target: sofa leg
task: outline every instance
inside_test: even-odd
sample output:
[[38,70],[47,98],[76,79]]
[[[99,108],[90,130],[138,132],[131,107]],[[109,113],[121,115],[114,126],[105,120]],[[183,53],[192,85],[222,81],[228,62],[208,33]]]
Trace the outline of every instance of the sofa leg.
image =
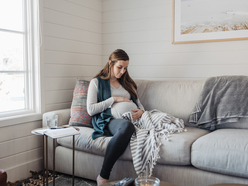
[[6,184],[7,180],[7,174],[4,170],[0,169],[0,185],[3,186],[7,186],[7,182]]

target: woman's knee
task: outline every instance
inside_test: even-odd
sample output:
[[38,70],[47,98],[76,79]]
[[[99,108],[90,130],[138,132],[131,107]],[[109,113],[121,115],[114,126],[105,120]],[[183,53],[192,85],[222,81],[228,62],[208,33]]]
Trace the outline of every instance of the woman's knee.
[[135,130],[135,128],[133,124],[127,120],[123,120],[122,122],[123,122],[120,129],[123,133],[128,134],[126,133],[132,134],[133,134],[133,133]]

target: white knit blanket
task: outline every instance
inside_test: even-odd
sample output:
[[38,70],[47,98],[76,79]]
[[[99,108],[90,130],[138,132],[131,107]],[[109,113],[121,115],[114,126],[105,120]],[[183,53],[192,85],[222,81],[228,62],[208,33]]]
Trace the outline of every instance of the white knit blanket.
[[132,136],[130,142],[131,152],[133,160],[133,164],[136,172],[138,176],[142,176],[147,175],[151,176],[153,169],[156,164],[157,160],[160,158],[159,153],[160,148],[161,144],[161,138],[164,138],[168,140],[171,133],[181,132],[186,131],[183,120],[175,117],[168,114],[155,109],[150,111],[145,111],[140,119],[133,122],[131,112],[127,112],[122,115],[123,119],[127,119],[134,124],[136,131]]

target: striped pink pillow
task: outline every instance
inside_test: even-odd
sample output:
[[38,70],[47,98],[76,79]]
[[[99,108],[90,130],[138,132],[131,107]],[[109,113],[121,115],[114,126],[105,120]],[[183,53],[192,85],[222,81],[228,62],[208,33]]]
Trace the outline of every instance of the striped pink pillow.
[[74,126],[81,126],[92,127],[92,122],[91,124],[92,117],[90,116],[89,115],[87,111],[87,93],[88,91],[89,81],[88,81],[77,79],[73,95],[73,99],[71,107],[71,117],[69,123],[69,125]]

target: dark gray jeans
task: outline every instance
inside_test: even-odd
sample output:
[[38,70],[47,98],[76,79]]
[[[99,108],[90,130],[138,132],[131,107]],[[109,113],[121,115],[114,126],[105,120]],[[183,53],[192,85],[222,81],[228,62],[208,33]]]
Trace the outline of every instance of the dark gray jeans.
[[107,127],[109,131],[113,136],[108,145],[106,151],[105,155],[104,160],[100,174],[101,177],[105,179],[109,179],[110,173],[114,165],[117,160],[124,152],[130,141],[130,139],[135,129],[132,123],[126,120],[122,119],[115,119],[111,120],[107,126]]

